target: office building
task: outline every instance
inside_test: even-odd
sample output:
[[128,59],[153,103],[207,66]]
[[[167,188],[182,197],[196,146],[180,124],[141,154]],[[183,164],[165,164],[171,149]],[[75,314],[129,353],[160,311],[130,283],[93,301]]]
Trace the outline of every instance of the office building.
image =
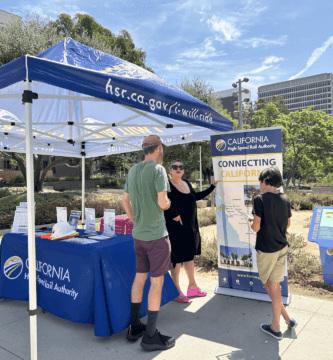
[[284,99],[286,107],[291,111],[300,111],[314,105],[314,111],[323,111],[332,117],[332,93],[333,73],[324,73],[316,75],[286,81],[262,86],[258,87],[258,99],[271,99],[272,96],[278,96]]
[[[225,90],[212,93],[213,95],[221,101],[223,108],[229,110],[227,111],[231,112],[233,118],[236,118],[233,113],[235,109],[234,106],[234,101],[238,101],[238,97],[234,97],[233,94],[234,92],[238,92],[238,88],[234,89],[233,87],[233,89]],[[242,99],[246,98],[246,97],[250,99],[250,102],[248,103],[243,102],[243,110],[247,109],[250,105],[251,99],[251,92],[249,91],[248,95],[243,92],[242,93]]]
[[4,26],[7,21],[11,21],[12,19],[17,20],[22,17],[19,16],[14,14],[0,9],[0,26]]

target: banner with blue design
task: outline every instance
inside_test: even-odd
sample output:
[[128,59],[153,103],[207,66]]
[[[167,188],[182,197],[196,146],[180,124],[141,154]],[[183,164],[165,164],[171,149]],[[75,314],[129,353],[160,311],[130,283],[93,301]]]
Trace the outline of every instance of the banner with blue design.
[[[255,245],[256,241],[256,234],[251,228],[247,216],[252,214],[253,198],[260,193],[259,176],[260,172],[266,168],[275,165],[282,171],[283,164],[282,155],[282,129],[277,127],[273,128],[239,131],[211,136],[211,142],[215,180],[219,180],[216,193],[216,205],[218,252],[219,276],[219,287],[221,287],[260,293],[266,293],[258,273]],[[281,286],[282,296],[288,296],[287,270]]]

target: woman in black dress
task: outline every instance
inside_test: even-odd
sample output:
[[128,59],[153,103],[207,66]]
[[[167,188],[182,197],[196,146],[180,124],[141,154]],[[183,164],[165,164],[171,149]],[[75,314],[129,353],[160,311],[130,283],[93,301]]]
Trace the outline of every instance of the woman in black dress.
[[[208,295],[197,286],[194,275],[194,255],[201,255],[201,239],[199,231],[197,216],[197,206],[196,201],[203,199],[215,189],[217,182],[216,180],[207,190],[196,193],[188,180],[182,179],[184,172],[184,163],[180,160],[174,160],[170,166],[170,172],[171,176],[170,185],[171,192],[168,193],[168,196],[171,201],[171,207],[165,213],[166,224],[171,244],[171,259],[173,267],[171,273],[175,284],[180,294],[175,300],[179,302],[188,302],[190,297],[198,297]],[[183,264],[189,280],[189,284],[186,297],[182,292],[179,285],[179,276],[182,265]]]

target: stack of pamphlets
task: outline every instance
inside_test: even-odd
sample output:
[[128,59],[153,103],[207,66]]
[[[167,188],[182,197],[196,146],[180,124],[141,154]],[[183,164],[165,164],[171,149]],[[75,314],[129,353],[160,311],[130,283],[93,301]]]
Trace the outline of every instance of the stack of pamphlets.
[[76,210],[72,210],[68,221],[69,225],[71,226],[73,230],[76,230],[78,225],[78,222],[81,216],[81,211]]
[[67,222],[67,208],[65,207],[58,207],[56,208],[57,214],[57,223],[62,222]]
[[11,230],[12,233],[24,233],[24,234],[28,233],[28,220],[27,207],[25,207],[17,206],[15,212],[13,224]]
[[96,234],[96,230],[95,215],[95,209],[93,208],[86,208],[85,211],[86,225],[86,229],[85,233],[88,234]]

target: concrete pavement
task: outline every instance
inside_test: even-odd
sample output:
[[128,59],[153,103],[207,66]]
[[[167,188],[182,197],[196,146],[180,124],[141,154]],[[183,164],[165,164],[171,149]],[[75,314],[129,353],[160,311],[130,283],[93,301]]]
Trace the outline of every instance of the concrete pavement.
[[[197,278],[198,285],[209,293],[206,297],[194,299],[186,304],[172,302],[161,308],[157,325],[160,332],[176,337],[176,347],[163,352],[146,352],[139,346],[141,339],[134,343],[125,340],[126,330],[106,338],[98,338],[94,336],[93,325],[83,324],[76,324],[47,313],[43,314],[38,308],[38,360],[121,360],[139,359],[146,360],[194,360],[198,359],[231,360],[308,360],[333,360],[333,302],[293,295],[288,311],[299,323],[298,327],[291,332],[281,318],[283,340],[279,341],[260,331],[259,326],[263,323],[269,323],[271,319],[271,304],[262,302],[213,294],[217,281]],[[30,360],[29,335],[29,319],[26,311],[28,302],[8,300],[0,300],[0,360]],[[181,277],[181,284],[184,292],[187,284],[186,277]],[[146,323],[147,317],[141,320]]]

